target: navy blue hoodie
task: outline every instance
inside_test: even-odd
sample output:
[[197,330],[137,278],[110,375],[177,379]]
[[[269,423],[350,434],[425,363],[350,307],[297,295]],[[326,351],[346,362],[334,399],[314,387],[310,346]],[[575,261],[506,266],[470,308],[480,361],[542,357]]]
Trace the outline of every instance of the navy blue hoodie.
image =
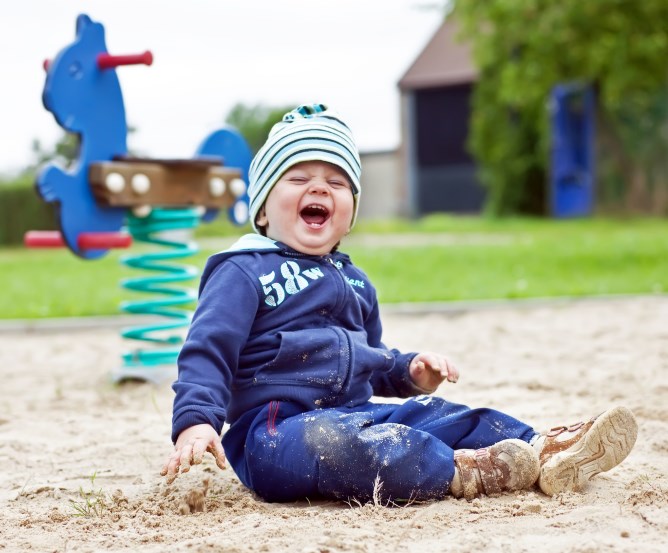
[[208,423],[219,433],[225,421],[232,424],[247,410],[277,400],[300,404],[305,411],[334,406],[355,406],[367,402],[372,395],[391,397],[409,397],[423,392],[412,383],[408,368],[415,353],[403,354],[396,350],[388,350],[381,342],[382,331],[376,292],[365,274],[353,265],[349,257],[339,251],[322,257],[299,253],[281,243],[256,235],[245,235],[231,248],[209,258],[201,278],[199,303],[178,361],[178,379],[173,386],[175,393],[172,435],[174,442],[183,430],[195,424]]

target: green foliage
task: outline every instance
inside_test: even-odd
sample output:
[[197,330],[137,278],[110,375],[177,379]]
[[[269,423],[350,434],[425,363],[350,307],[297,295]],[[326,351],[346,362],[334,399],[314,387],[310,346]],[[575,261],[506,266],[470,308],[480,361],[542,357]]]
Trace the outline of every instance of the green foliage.
[[0,243],[5,245],[22,243],[25,232],[29,230],[50,230],[56,228],[55,214],[53,207],[44,203],[39,197],[33,186],[34,177],[30,174],[25,174],[12,181],[0,182]]
[[24,172],[33,173],[39,170],[39,167],[48,162],[56,160],[65,167],[69,167],[79,155],[80,143],[80,138],[78,134],[64,131],[62,135],[51,149],[45,148],[39,139],[34,139],[32,143],[32,151],[34,158],[33,163],[26,168]]
[[249,106],[242,103],[237,103],[230,111],[225,120],[229,124],[235,127],[244,137],[248,143],[254,155],[264,143],[272,126],[276,123],[281,120],[284,114],[294,109],[296,104],[282,107],[276,107],[261,105]]
[[[535,218],[466,218],[431,216],[414,223],[406,221],[362,222],[343,243],[341,248],[368,274],[378,291],[381,303],[416,302],[613,294],[647,294],[668,292],[668,243],[665,239],[667,222],[661,219],[594,219],[559,221]],[[34,318],[118,314],[121,301],[129,299],[129,293],[118,287],[121,279],[145,273],[125,268],[118,259],[127,252],[114,251],[98,261],[82,261],[65,250],[38,251],[15,248],[0,251],[0,319]],[[202,252],[183,262],[202,269],[208,256],[227,247],[237,236],[201,239]],[[196,289],[197,281],[185,286]]]
[[[615,171],[625,171],[628,180],[639,165],[645,173],[654,172],[663,163],[668,142],[668,104],[665,99],[668,88],[668,3],[663,0],[599,0],[586,2],[573,0],[457,0],[454,14],[461,26],[463,38],[473,46],[473,56],[481,74],[474,95],[470,148],[482,166],[481,178],[490,188],[490,210],[495,213],[540,212],[544,207],[546,172],[549,144],[548,109],[547,99],[553,86],[559,83],[577,81],[593,83],[596,87],[600,109],[599,121],[616,147],[614,155],[619,158]],[[667,171],[658,177],[668,187]]]

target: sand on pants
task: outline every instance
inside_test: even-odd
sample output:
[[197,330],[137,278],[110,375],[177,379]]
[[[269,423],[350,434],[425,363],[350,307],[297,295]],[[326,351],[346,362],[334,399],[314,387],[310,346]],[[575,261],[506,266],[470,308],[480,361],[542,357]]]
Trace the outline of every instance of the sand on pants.
[[443,384],[436,393],[455,402],[501,409],[541,429],[582,420],[616,404],[632,408],[640,425],[636,447],[621,466],[595,478],[585,493],[567,493],[551,498],[533,490],[470,501],[454,499],[396,507],[316,500],[285,504],[265,504],[241,485],[230,469],[219,471],[210,458],[168,487],[157,472],[170,451],[171,387],[135,384],[114,387],[107,379],[126,347],[115,328],[3,330],[0,335],[0,500],[3,506],[0,528],[0,551],[190,551],[325,553],[345,552],[525,551],[530,552],[668,551],[668,297],[651,297],[530,304],[506,304],[495,308],[408,314],[384,309],[385,343],[406,351],[433,350],[446,351],[462,370],[459,384]]

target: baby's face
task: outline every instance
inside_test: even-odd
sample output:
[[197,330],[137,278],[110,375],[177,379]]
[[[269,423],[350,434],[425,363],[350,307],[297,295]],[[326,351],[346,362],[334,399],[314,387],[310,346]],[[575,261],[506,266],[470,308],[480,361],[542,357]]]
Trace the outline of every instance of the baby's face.
[[310,161],[297,164],[286,171],[272,189],[257,219],[257,225],[266,227],[266,233],[268,237],[284,243],[297,251],[312,255],[326,255],[350,230],[354,209],[353,196],[350,183],[345,173],[335,165],[318,161]]

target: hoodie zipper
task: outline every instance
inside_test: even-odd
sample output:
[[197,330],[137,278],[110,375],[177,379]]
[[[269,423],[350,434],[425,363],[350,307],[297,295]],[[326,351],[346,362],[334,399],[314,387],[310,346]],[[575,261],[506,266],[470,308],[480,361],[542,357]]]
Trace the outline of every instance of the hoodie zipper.
[[[342,285],[341,289],[342,293],[341,301],[337,302],[337,311],[340,310],[342,305],[347,298],[349,293],[351,292],[350,287],[343,272],[341,267],[338,266],[336,261],[333,258],[332,254],[327,254],[319,257],[321,259],[325,260],[325,262],[332,266],[338,276],[339,281]],[[306,258],[317,259],[318,257],[312,255],[293,251],[281,250],[280,254],[294,258]]]
[[[336,279],[340,284],[338,298],[333,313],[339,313],[344,307],[349,297],[348,294],[355,294],[345,276],[342,269],[343,265],[339,266],[331,254],[319,257],[325,260],[324,265],[329,264],[338,276]],[[349,379],[352,377],[351,356],[352,345],[347,332],[340,329],[337,333],[342,333],[346,346],[340,353],[344,356],[345,374],[344,380]],[[298,252],[284,251],[281,252],[288,257],[297,258],[315,258],[315,256]],[[344,381],[341,381],[338,385],[338,389],[333,391],[338,394],[344,385]]]

